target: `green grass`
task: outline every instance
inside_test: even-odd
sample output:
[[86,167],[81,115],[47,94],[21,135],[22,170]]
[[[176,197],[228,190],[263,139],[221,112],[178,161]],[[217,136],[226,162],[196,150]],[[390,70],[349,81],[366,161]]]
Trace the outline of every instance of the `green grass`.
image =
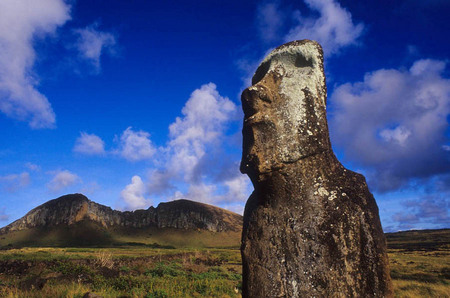
[[122,247],[109,249],[81,248],[23,248],[0,252],[0,297],[81,297],[87,292],[93,292],[106,297],[119,297],[125,295],[129,297],[240,297],[241,272],[240,253],[238,249],[153,249],[138,247]]
[[[81,297],[87,292],[92,292],[105,297],[240,297],[242,273],[240,252],[237,248],[231,249],[209,248],[175,248],[133,245],[105,248],[70,248],[32,247],[0,251],[0,297]],[[421,233],[397,234],[394,238],[388,236],[391,273],[396,297],[450,297],[450,247],[446,231],[433,231],[428,238]]]

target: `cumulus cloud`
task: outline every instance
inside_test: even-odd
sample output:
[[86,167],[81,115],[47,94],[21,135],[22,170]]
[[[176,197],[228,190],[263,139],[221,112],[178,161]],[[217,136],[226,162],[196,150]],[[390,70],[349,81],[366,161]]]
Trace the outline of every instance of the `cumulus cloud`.
[[192,93],[182,110],[183,117],[177,117],[175,122],[171,124],[169,128],[171,140],[170,143],[171,146],[184,146],[197,147],[197,143],[204,143],[211,142],[219,136],[225,122],[229,121],[236,109],[235,104],[227,98],[220,95],[215,84],[211,83],[202,86]]
[[133,162],[142,160],[149,159],[155,154],[156,150],[151,141],[149,133],[141,130],[139,131],[135,131],[129,126],[122,134],[119,139],[119,148],[116,152],[126,159]]
[[[325,56],[328,57],[338,53],[343,48],[357,43],[364,30],[364,25],[360,23],[355,24],[352,18],[351,13],[341,6],[337,1],[331,0],[303,0],[310,10],[307,15],[302,14],[298,9],[291,12],[286,8],[282,8],[279,1],[270,2],[266,2],[259,6],[257,13],[257,19],[259,34],[262,40],[266,42],[274,41],[275,42],[287,42],[302,39],[310,39],[318,41],[323,47]],[[282,33],[284,28],[289,28],[286,33]]]
[[67,170],[63,170],[61,171],[53,172],[54,175],[51,181],[47,184],[47,188],[51,191],[54,192],[58,192],[81,181],[81,179],[75,174]]
[[236,176],[223,182],[227,186],[228,190],[225,196],[224,201],[229,202],[245,202],[248,198],[249,194],[251,193],[252,187],[248,177],[245,175],[237,174]]
[[318,41],[323,47],[325,56],[330,56],[339,52],[340,49],[347,46],[356,44],[364,29],[364,25],[361,23],[354,25],[351,14],[345,9],[341,7],[339,3],[333,0],[303,0],[311,10],[319,13],[319,17],[303,17],[299,11],[295,12],[295,19],[299,24],[291,29],[285,37],[285,41],[290,41],[300,39],[310,39]]
[[[221,96],[216,89],[216,84],[210,83],[202,86],[194,91],[185,105],[182,110],[183,117],[177,117],[174,123],[169,126],[169,142],[164,150],[166,154],[166,161],[163,168],[158,171],[152,173],[152,179],[162,182],[162,179],[180,179],[188,183],[195,183],[199,182],[204,174],[204,170],[211,168],[211,164],[206,165],[201,162],[206,156],[206,150],[210,153],[216,148],[221,146],[226,128],[226,125],[232,120],[236,114],[236,107],[234,103],[227,98]],[[218,160],[222,157],[215,156],[214,158]],[[168,185],[171,183],[162,183]]]
[[440,174],[448,173],[450,168],[450,152],[444,149],[449,140],[446,131],[448,127],[448,117],[450,113],[450,80],[442,76],[447,64],[442,61],[425,59],[416,61],[409,70],[381,69],[366,74],[362,82],[344,84],[337,87],[330,98],[332,114],[330,121],[330,127],[333,144],[343,150],[346,157],[366,169],[371,187],[378,191],[390,191],[406,185],[414,179],[428,178]]
[[131,183],[126,186],[121,192],[121,197],[123,201],[124,201],[126,205],[126,209],[132,210],[148,208],[151,204],[151,200],[145,199],[144,195],[146,191],[145,185],[140,177],[140,176],[132,176]]
[[28,122],[31,128],[50,128],[55,126],[55,115],[47,98],[37,90],[39,81],[37,75],[33,72],[32,68],[36,59],[36,54],[32,44],[36,39],[55,34],[57,28],[70,19],[70,7],[62,0],[44,0],[38,1],[26,0],[22,1],[10,0],[1,0],[0,6],[0,111],[12,118]]
[[219,204],[232,211],[238,210],[239,211],[243,210],[243,204],[248,198],[252,190],[251,184],[247,176],[237,173],[236,176],[228,180],[222,181],[219,183],[208,183],[204,181],[190,185],[187,192],[183,193],[180,191],[176,191],[171,200],[186,199],[211,204]]
[[266,45],[270,45],[272,47],[265,47],[264,53],[256,51],[252,46],[251,52],[247,56],[237,60],[236,65],[242,73],[242,80],[245,88],[251,85],[251,79],[255,71],[261,62],[274,48],[278,44],[296,40],[309,39],[318,41],[322,45],[325,57],[328,58],[339,53],[343,48],[358,44],[364,30],[364,25],[360,23],[355,24],[349,11],[342,7],[337,1],[329,0],[305,0],[303,1],[310,10],[305,14],[288,6],[283,6],[281,1],[266,1],[259,5],[256,15],[256,21],[258,33],[262,42]]
[[[149,171],[148,192],[150,196],[168,195],[173,199],[188,199],[208,203],[241,202],[247,199],[250,190],[248,178],[239,173],[237,157],[226,153],[224,149],[227,145],[227,130],[230,124],[237,119],[237,107],[231,100],[220,95],[215,84],[209,82],[193,92],[182,110],[182,117],[178,117],[169,127],[169,141],[166,147],[161,150],[164,154],[160,167]],[[181,185],[189,186],[186,192],[179,191],[172,192]]]
[[393,142],[398,144],[404,146],[406,141],[409,137],[411,135],[411,131],[410,131],[404,127],[400,126],[397,126],[397,127],[393,129],[389,129],[389,128],[381,130],[379,134],[383,140],[384,139],[387,142]]
[[77,139],[74,146],[73,151],[76,152],[89,155],[101,155],[105,153],[104,145],[104,141],[101,138],[94,134],[89,134],[85,132],[81,132],[79,137]]
[[181,111],[182,116],[176,118],[174,122],[169,126],[169,139],[165,146],[155,149],[149,139],[150,135],[142,131],[136,132],[129,128],[120,136],[120,145],[117,153],[132,161],[152,157],[156,160],[154,168],[149,169],[148,178],[144,184],[139,176],[134,176],[131,183],[121,192],[121,200],[126,203],[128,209],[145,208],[151,203],[146,197],[165,200],[186,199],[213,204],[218,204],[234,210],[241,210],[242,204],[248,197],[251,190],[251,185],[247,177],[239,173],[239,157],[227,152],[228,142],[231,138],[228,134],[229,126],[238,119],[237,107],[231,100],[220,95],[215,84],[208,83],[193,91]]
[[194,181],[198,178],[199,173],[195,174],[195,169],[201,159],[205,154],[206,146],[217,144],[223,135],[226,123],[231,120],[236,110],[235,104],[227,98],[221,96],[216,89],[216,85],[211,82],[194,91],[185,105],[182,110],[183,117],[177,117],[175,122],[169,126],[169,135],[170,139],[167,150],[170,152],[171,156],[169,163],[171,168],[176,172],[184,174],[184,179],[189,182]]
[[101,68],[100,60],[103,53],[106,53],[112,56],[115,52],[116,38],[112,33],[99,31],[98,28],[98,24],[95,23],[85,28],[73,30],[78,36],[78,40],[75,46],[79,50],[80,56],[90,62],[95,69],[96,72],[99,72]]
[[184,195],[181,191],[176,191],[172,200],[185,199],[201,202],[210,204],[214,202],[215,195],[214,194],[217,188],[217,185],[201,183],[197,183],[199,184],[194,184],[190,185],[188,191]]
[[[129,126],[120,136],[116,136],[114,141],[118,143],[118,147],[115,149],[110,151],[110,153],[118,155],[129,161],[135,162],[152,158],[157,151],[151,142],[149,133],[141,130],[139,131],[135,131]],[[105,145],[104,141],[98,136],[94,134],[89,134],[85,132],[81,132],[75,143],[73,150],[75,152],[90,155],[101,155],[106,154]]]
[[0,176],[0,184],[5,191],[10,192],[15,192],[29,185],[30,181],[30,176],[28,172],[23,172],[19,174],[12,174],[4,176]]

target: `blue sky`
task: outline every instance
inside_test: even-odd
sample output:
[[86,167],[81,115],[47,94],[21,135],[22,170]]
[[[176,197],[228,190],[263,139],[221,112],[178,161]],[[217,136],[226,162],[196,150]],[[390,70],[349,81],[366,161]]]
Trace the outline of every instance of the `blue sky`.
[[184,198],[217,205],[241,213],[252,188],[249,178],[239,173],[242,117],[240,95],[261,60],[273,48],[288,41],[307,38],[319,41],[324,48],[328,93],[328,118],[333,148],[341,161],[346,167],[364,174],[379,206],[384,231],[449,227],[450,165],[450,105],[449,28],[450,2],[441,0],[360,1],[311,0],[287,1],[228,1],[14,0],[1,0],[0,5],[0,166],[0,226],[6,225],[40,204],[67,193],[82,192],[94,201],[122,210],[145,208],[169,200]]

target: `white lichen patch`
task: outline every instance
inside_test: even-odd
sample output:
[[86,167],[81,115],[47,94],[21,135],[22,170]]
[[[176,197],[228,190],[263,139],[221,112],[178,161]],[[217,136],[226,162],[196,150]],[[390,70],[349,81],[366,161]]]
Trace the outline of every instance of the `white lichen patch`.
[[328,198],[329,201],[332,201],[337,198],[337,191],[332,191],[331,190],[330,195]]
[[329,195],[329,193],[324,187],[320,187],[317,192],[320,196],[324,197]]
[[[318,131],[308,126],[314,123],[308,124],[308,119],[312,117],[307,113],[312,113],[317,114],[311,118],[323,119],[322,111],[326,104],[325,101],[326,94],[323,94],[325,78],[323,72],[322,57],[319,45],[315,42],[311,41],[305,41],[299,43],[297,42],[275,49],[266,57],[259,67],[255,76],[261,76],[261,72],[264,71],[265,75],[270,74],[282,78],[278,89],[281,99],[274,111],[275,117],[279,133],[277,137],[277,154],[282,162],[294,162],[306,154],[310,154],[307,147],[303,145],[302,141],[305,136],[314,136]],[[306,104],[306,96],[310,96],[319,102],[310,103]],[[256,90],[254,85],[248,90]]]
[[[264,60],[261,64],[269,63],[270,65],[268,72],[273,71],[282,72],[283,77],[283,81],[280,86],[280,92],[297,103],[296,107],[304,105],[304,94],[303,90],[306,89],[315,97],[320,97],[324,100],[323,94],[318,94],[318,90],[317,86],[321,86],[324,81],[324,75],[322,71],[320,63],[322,59],[318,47],[317,43],[311,41],[300,44],[292,44],[272,51]],[[325,106],[325,102],[321,102]]]

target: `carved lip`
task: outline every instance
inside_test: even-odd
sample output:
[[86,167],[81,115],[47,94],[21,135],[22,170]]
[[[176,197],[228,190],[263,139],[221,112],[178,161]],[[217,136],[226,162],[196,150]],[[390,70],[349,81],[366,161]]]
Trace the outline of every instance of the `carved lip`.
[[269,116],[260,112],[257,112],[246,118],[244,120],[244,125],[253,125],[261,123],[270,123]]

